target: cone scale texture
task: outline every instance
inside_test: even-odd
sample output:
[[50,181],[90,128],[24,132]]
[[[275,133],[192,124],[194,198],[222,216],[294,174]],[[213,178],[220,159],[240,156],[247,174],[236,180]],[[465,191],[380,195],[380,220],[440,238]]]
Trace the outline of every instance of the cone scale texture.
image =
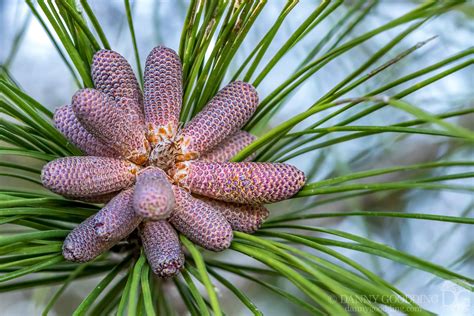
[[142,217],[136,213],[133,207],[133,201],[134,189],[128,189],[121,192],[105,205],[94,217],[94,229],[98,237],[105,240],[120,240],[128,236],[139,225],[142,220]]
[[258,230],[269,215],[269,210],[262,205],[255,205],[239,204],[219,201],[212,199],[201,197],[199,198],[217,210],[224,216],[231,226],[233,230],[248,233],[253,233]]
[[58,194],[73,198],[92,197],[109,193],[128,187],[134,183],[138,167],[132,163],[121,159],[101,157],[86,156],[82,157],[69,157],[61,158],[51,161],[42,169],[41,180],[44,186],[50,190]]
[[148,159],[150,148],[144,134],[144,127],[134,122],[132,117],[116,105],[115,101],[107,95],[97,90],[91,89],[81,89],[73,96],[72,103],[72,107],[75,114],[83,126],[92,134],[106,144],[121,154],[122,157],[137,164],[144,164]]
[[190,153],[194,153],[203,154],[217,145],[227,137],[235,133],[248,121],[255,111],[258,104],[258,96],[254,87],[248,83],[237,81],[231,83],[225,87],[205,106],[203,110],[194,117],[184,128],[181,135],[184,138],[183,143],[183,154]]
[[[200,156],[200,160],[206,161],[210,161],[223,162],[228,161],[244,148],[254,141],[256,138],[255,136],[245,131],[239,131],[234,134],[226,138],[220,143],[209,151]],[[246,161],[249,161],[253,159],[255,155],[250,155],[252,156],[247,157]]]
[[118,53],[110,50],[100,50],[94,54],[91,69],[91,75],[96,89],[108,95],[113,98],[117,105],[128,113],[137,124],[144,124],[143,105],[143,101],[142,94],[140,90],[138,82],[132,68],[125,58]]
[[177,234],[173,227],[165,220],[160,220],[158,221],[146,221],[141,224],[139,228],[139,232],[145,252],[147,258],[153,272],[160,277],[167,278],[174,276],[184,267],[184,254]]
[[113,198],[119,193],[119,191],[115,191],[115,192],[106,193],[104,194],[91,196],[85,197],[73,197],[66,195],[63,194],[64,197],[74,200],[74,199],[77,200],[90,203],[95,203],[99,204],[108,202]]
[[166,47],[158,46],[153,49],[147,58],[144,73],[144,109],[148,140],[154,145],[163,140],[173,138],[179,125],[179,118],[182,102],[182,68],[179,56],[172,50]]
[[135,187],[135,192],[133,198],[133,206],[137,214],[147,219],[158,220],[167,218],[174,207],[175,203],[174,193],[173,192],[172,187],[165,172],[158,168],[150,168],[145,170],[138,175]]
[[81,150],[84,154],[91,156],[116,157],[120,157],[120,154],[102,142],[86,130],[77,119],[70,105],[66,105],[57,109],[54,114],[53,120],[56,127],[69,141]]
[[173,186],[176,202],[176,206],[169,219],[170,223],[179,231],[195,243],[206,249],[214,251],[221,251],[229,247],[233,237],[232,228],[223,215],[221,214],[211,206],[198,199],[193,197],[187,192],[181,188]]
[[193,193],[228,202],[248,204],[261,204],[277,202],[289,198],[298,192],[304,184],[305,180],[304,173],[293,166],[287,164],[275,163],[239,162],[241,163],[191,161],[178,164],[173,174],[174,180],[184,187],[188,188]]
[[94,227],[94,216],[91,216],[73,229],[66,238],[63,244],[63,255],[66,260],[74,262],[87,262],[92,260],[110,248],[119,241],[113,240],[106,241],[100,238],[96,233]]

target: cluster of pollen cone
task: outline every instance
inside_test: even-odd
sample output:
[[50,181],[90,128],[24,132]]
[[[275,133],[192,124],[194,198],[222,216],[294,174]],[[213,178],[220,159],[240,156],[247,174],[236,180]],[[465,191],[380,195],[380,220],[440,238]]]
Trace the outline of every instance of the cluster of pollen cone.
[[67,198],[97,203],[106,203],[104,207],[75,228],[64,241],[63,254],[67,260],[78,262],[90,261],[109,249],[137,229],[149,263],[155,274],[162,277],[170,277],[178,273],[184,264],[184,256],[177,232],[182,233],[194,243],[208,250],[221,251],[229,247],[233,237],[233,230],[251,233],[257,230],[268,216],[268,210],[262,205],[290,198],[304,185],[305,177],[301,171],[288,164],[245,162],[234,163],[227,161],[256,138],[240,128],[251,118],[258,104],[258,94],[249,83],[235,81],[226,86],[188,123],[180,129],[179,118],[182,101],[182,76],[180,59],[174,51],[165,47],[155,47],[147,58],[144,79],[144,94],[140,89],[131,67],[123,57],[114,51],[102,50],[95,54],[92,63],[92,77],[96,89],[81,89],[73,96],[71,104],[60,107],[53,116],[55,124],[68,140],[82,150],[86,156],[60,158],[48,163],[42,170],[42,183],[48,189]]

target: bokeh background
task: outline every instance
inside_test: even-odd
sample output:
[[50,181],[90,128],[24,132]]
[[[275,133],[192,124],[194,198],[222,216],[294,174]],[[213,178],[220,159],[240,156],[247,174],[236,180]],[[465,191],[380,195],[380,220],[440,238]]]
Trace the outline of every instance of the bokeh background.
[[[21,0],[0,0],[0,63],[7,64],[11,75],[26,92],[51,109],[67,103],[77,89],[71,76],[40,24],[29,13],[27,5]],[[336,228],[364,236],[451,268],[466,275],[474,276],[474,231],[467,225],[397,219],[372,219],[350,217],[336,220],[315,220],[313,224]],[[323,160],[314,180],[324,179],[330,174],[427,161],[448,155],[459,160],[472,160],[474,156],[473,148],[459,147],[454,141],[441,138],[417,136],[403,137],[391,134],[383,134],[346,143],[308,154],[289,161],[305,170],[309,170],[319,158]],[[400,51],[432,37],[437,36],[423,47],[352,92],[348,97],[358,96],[394,78],[431,64],[474,44],[474,3],[469,0],[466,5],[429,22],[404,40],[400,47]],[[386,260],[348,251],[341,251],[396,285],[421,305],[442,315],[467,315],[474,310],[474,296],[466,291],[458,289],[449,282],[442,282],[423,272],[415,271]],[[468,194],[444,191],[413,191],[407,192],[380,193],[361,199],[347,200],[318,207],[320,211],[369,210],[384,210],[389,211],[408,210],[435,214],[472,216],[473,197]],[[142,64],[151,49],[160,43],[177,50],[188,1],[137,0],[132,2],[135,28]],[[269,129],[295,113],[305,109],[358,66],[360,62],[395,36],[400,29],[396,28],[379,36],[330,63],[303,85],[269,123]],[[454,107],[474,107],[474,70],[472,65],[406,98],[410,102],[430,112],[440,112]],[[122,0],[103,1],[91,0],[91,5],[99,19],[114,49],[123,55],[135,66],[132,46]],[[345,0],[345,4],[320,25],[275,68],[259,88],[259,94],[263,97],[292,72],[316,42],[320,40],[354,2]],[[56,287],[46,287],[27,291],[0,294],[0,315],[39,315]],[[397,0],[384,0],[375,5],[368,17],[347,35],[347,39],[353,38],[366,30],[402,14],[417,5],[419,1]],[[233,66],[237,69],[272,23],[284,4],[284,0],[275,0],[268,3],[237,55]],[[233,280],[250,296],[266,315],[291,315],[296,312],[288,304],[241,280]],[[269,57],[276,51],[319,1],[301,0],[284,23],[269,50]],[[52,314],[68,316],[98,280],[81,280],[68,290]],[[363,119],[360,125],[388,125],[410,116],[388,108]],[[243,315],[247,313],[221,288],[221,295],[229,315]],[[311,201],[296,200],[276,205],[272,210],[276,213],[299,209]],[[0,187],[23,186],[22,182],[1,178]],[[464,117],[460,123],[467,128],[474,128],[473,115]],[[363,159],[352,160],[360,151],[367,151]],[[392,50],[384,61],[396,56],[398,52]],[[370,181],[397,180],[385,176]],[[279,287],[289,288],[285,282],[280,282]],[[455,172],[464,172],[467,168],[460,168]],[[458,181],[463,184],[472,179]]]

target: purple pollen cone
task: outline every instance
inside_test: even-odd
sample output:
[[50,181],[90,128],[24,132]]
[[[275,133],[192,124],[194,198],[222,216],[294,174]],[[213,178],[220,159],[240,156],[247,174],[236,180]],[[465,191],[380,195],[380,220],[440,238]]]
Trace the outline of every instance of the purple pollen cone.
[[187,192],[181,188],[173,186],[176,201],[176,205],[170,216],[169,221],[175,228],[195,243],[209,250],[216,251],[221,251],[229,247],[233,237],[232,228],[223,215],[208,204],[198,199],[193,197]]
[[175,136],[179,123],[179,117],[182,104],[182,67],[180,59],[176,52],[171,49],[162,46],[154,47],[147,57],[144,74],[144,109],[148,140],[154,145],[165,139],[169,139]]
[[181,245],[177,234],[173,227],[165,220],[160,220],[158,221],[144,221],[139,227],[139,232],[145,252],[147,258],[153,272],[160,277],[165,278],[169,278],[177,275],[184,265],[185,260]]
[[137,214],[147,219],[158,220],[167,218],[174,207],[175,203],[174,193],[173,192],[172,187],[165,172],[158,168],[149,168],[140,172],[137,178],[133,200],[133,206]]
[[186,125],[181,134],[184,138],[182,150],[183,154],[195,152],[199,154],[203,154],[212,148],[217,145],[227,137],[237,132],[251,117],[257,108],[258,102],[258,95],[254,87],[249,83],[238,81],[231,83],[218,92],[218,94]]
[[102,239],[107,240],[120,240],[126,237],[139,225],[142,220],[141,216],[135,213],[133,206],[133,198],[134,190],[131,188],[121,192],[105,205],[94,217],[94,228],[97,236]]
[[219,201],[203,197],[199,198],[211,206],[222,214],[230,224],[233,230],[248,233],[253,233],[258,230],[269,215],[268,209],[262,205],[255,205],[239,204]]
[[182,186],[186,187],[194,193],[219,200],[230,202],[246,204],[259,204],[272,203],[287,199],[294,195],[301,189],[305,182],[305,174],[292,165],[278,163],[238,162],[240,163],[223,162],[187,161],[189,162],[178,163],[173,171],[174,180]]
[[140,124],[144,124],[143,105],[143,101],[142,94],[140,90],[138,82],[132,68],[125,58],[115,51],[107,50],[100,50],[94,54],[91,67],[91,75],[96,89],[108,95],[113,98],[118,106],[127,112],[132,117],[134,121]]
[[63,255],[66,260],[74,262],[87,262],[92,260],[110,248],[119,241],[117,240],[111,240],[107,241],[100,238],[96,233],[94,227],[94,215],[93,215],[77,226],[68,234],[63,244]]
[[72,107],[76,116],[81,123],[89,132],[122,155],[122,157],[140,165],[145,163],[148,159],[150,148],[149,144],[145,137],[143,125],[137,124],[133,120],[126,112],[118,107],[113,99],[107,95],[97,90],[91,89],[81,89],[73,96],[72,103]]
[[139,168],[134,163],[119,159],[103,157],[83,156],[79,157],[69,157],[59,158],[50,162],[44,166],[42,170],[41,179],[43,186],[56,193],[71,198],[81,198],[94,197],[120,190],[133,184]]
[[76,117],[70,105],[65,105],[57,109],[54,114],[53,120],[56,127],[67,139],[84,153],[90,156],[114,157],[119,158],[120,154],[109,147],[102,142],[90,133],[84,128]]
[[[224,140],[209,151],[203,154],[198,160],[208,161],[223,162],[228,161],[244,148],[254,141],[256,138],[255,136],[245,131],[239,131],[234,134],[224,139]],[[250,161],[254,158],[256,154],[254,154],[246,158],[246,161]]]

